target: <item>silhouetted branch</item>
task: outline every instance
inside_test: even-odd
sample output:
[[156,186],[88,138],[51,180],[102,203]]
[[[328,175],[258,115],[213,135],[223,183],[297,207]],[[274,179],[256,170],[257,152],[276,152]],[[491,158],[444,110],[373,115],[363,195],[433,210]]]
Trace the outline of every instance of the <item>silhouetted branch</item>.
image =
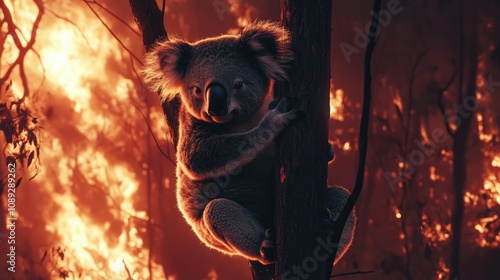
[[169,152],[166,152],[169,154],[165,154],[159,145],[159,144],[149,123],[149,122],[146,117],[143,113],[136,105],[132,104],[140,113],[145,121],[150,132],[158,149],[161,153],[163,155],[175,166],[175,162],[171,159]]
[[[364,181],[364,174],[368,143],[368,137],[370,114],[372,77],[371,70],[371,60],[376,44],[376,34],[378,34],[379,24],[379,16],[381,4],[381,0],[374,0],[373,5],[373,10],[369,35],[368,33],[369,40],[366,51],[364,70],[364,88],[362,114],[361,119],[359,135],[359,159],[355,186],[334,226],[332,241],[333,244],[339,244],[343,229],[349,215],[353,209],[356,202],[362,190]],[[338,249],[339,248],[335,247],[332,254],[335,258]],[[327,271],[329,276],[331,272]]]
[[33,46],[36,40],[37,31],[42,17],[44,13],[44,5],[42,0],[33,0],[38,9],[38,13],[33,23],[31,31],[30,38],[24,47],[16,31],[19,29],[14,22],[10,11],[6,5],[4,1],[0,1],[0,9],[3,15],[3,19],[7,24],[7,30],[8,34],[12,37],[14,43],[18,49],[19,53],[16,59],[8,68],[5,73],[3,77],[0,78],[0,84],[3,84],[8,81],[12,72],[16,66],[19,66],[20,76],[23,87],[23,97],[19,100],[20,102],[29,95],[29,87],[25,70],[24,65],[24,61],[25,57],[29,51],[33,49]]
[[367,274],[375,272],[376,271],[357,271],[353,272],[343,273],[332,275],[331,278],[334,278],[339,277],[352,275]]
[[132,276],[128,267],[126,264],[124,259],[122,259],[122,262],[123,264],[128,277],[127,280],[131,280],[134,279]]
[[84,1],[90,9],[103,25],[124,49],[139,63],[142,64],[142,60],[137,57],[121,40],[104,21],[102,18],[94,9],[90,4],[91,3],[93,3],[94,2]]
[[100,3],[94,0],[93,1],[87,0],[85,0],[85,2],[94,4],[96,5],[112,16],[123,24],[136,35],[141,38],[141,34],[137,31],[124,20],[119,16],[104,6]]
[[443,87],[438,90],[438,103],[437,105],[442,114],[445,119],[445,123],[444,124],[447,131],[449,135],[454,136],[454,132],[453,132],[449,123],[443,101],[443,95],[445,91],[447,91],[455,79],[457,72],[457,68],[455,60],[452,60],[453,67],[453,71],[452,75],[448,81]]
[[54,12],[49,9],[47,9],[47,12],[54,16],[56,18],[62,20],[75,27],[78,31],[86,43],[90,48],[92,48],[90,43],[85,35],[79,26],[74,22],[66,17],[60,15]]

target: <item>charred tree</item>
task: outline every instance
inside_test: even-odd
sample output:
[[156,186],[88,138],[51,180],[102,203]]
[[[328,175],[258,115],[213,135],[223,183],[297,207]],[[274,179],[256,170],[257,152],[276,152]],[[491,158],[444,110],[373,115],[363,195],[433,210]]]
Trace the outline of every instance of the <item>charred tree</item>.
[[304,113],[304,118],[289,126],[277,140],[276,147],[276,208],[275,212],[276,230],[276,279],[284,279],[297,273],[297,268],[311,279],[323,279],[325,274],[325,260],[314,259],[314,251],[319,245],[317,239],[322,237],[321,213],[327,186],[327,154],[329,107],[331,19],[331,1],[327,0],[311,1],[281,0],[281,18],[285,26],[290,30],[292,38],[292,50],[295,55],[295,62],[289,73],[290,82],[275,85],[275,96],[296,99],[296,107]]
[[[452,230],[450,272],[450,279],[454,280],[459,278],[460,257],[464,210],[464,192],[467,180],[467,160],[466,156],[468,139],[471,125],[475,115],[474,111],[468,112],[456,112],[456,130],[451,134],[453,139],[453,148],[452,185],[454,201],[453,205],[451,226]],[[472,1],[462,0],[460,3],[459,21],[460,19],[459,49],[459,60],[460,62],[457,106],[473,104],[477,105],[476,96],[476,82],[478,57],[477,48],[478,41],[477,34],[477,18],[475,7],[476,3]],[[471,14],[466,15],[464,11],[468,11]],[[471,42],[468,47],[465,42]],[[451,127],[447,129],[451,132]],[[467,73],[465,69],[469,69]]]

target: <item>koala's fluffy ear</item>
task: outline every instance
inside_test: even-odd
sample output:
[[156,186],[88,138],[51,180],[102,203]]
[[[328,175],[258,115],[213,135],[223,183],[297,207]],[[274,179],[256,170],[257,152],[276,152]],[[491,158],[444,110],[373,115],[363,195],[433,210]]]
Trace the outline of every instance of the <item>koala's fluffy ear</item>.
[[259,65],[264,71],[267,76],[279,80],[287,79],[286,70],[288,64],[293,58],[293,54],[290,48],[291,41],[289,32],[277,23],[265,21],[260,21],[247,25],[241,32],[239,39],[245,49],[254,55]]
[[162,101],[172,99],[179,94],[182,83],[182,79],[185,73],[191,54],[192,48],[189,43],[177,38],[174,38],[167,41],[160,42],[149,52],[145,55],[145,64],[142,69],[142,73],[145,81],[150,84],[153,91],[161,91],[161,97]]

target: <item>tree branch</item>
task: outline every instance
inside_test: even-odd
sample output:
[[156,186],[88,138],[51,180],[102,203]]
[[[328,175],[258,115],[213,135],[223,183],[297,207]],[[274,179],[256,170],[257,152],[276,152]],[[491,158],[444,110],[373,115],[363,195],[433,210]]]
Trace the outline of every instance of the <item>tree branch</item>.
[[29,95],[29,87],[24,67],[24,61],[25,57],[29,51],[33,49],[33,46],[36,40],[37,31],[42,17],[44,13],[44,5],[42,0],[34,0],[35,4],[36,4],[38,9],[38,13],[33,23],[33,26],[31,30],[31,35],[25,46],[23,46],[15,30],[19,30],[15,24],[9,9],[4,2],[5,1],[0,1],[0,9],[3,13],[4,19],[7,22],[8,34],[12,37],[15,44],[19,51],[19,54],[15,61],[11,64],[5,73],[3,77],[0,78],[0,84],[3,84],[9,79],[12,72],[16,66],[19,66],[20,75],[23,87],[23,95],[19,102],[25,100],[23,99]]
[[447,131],[450,136],[454,136],[454,132],[453,132],[449,123],[449,121],[445,112],[446,111],[444,106],[443,99],[443,95],[445,91],[447,91],[455,79],[457,72],[457,68],[455,60],[452,60],[453,68],[453,73],[451,77],[445,85],[445,86],[439,89],[438,94],[438,103],[437,105],[442,114],[445,119],[445,123],[444,124]]
[[[376,36],[379,30],[379,16],[381,4],[381,0],[374,0],[373,5],[373,10],[370,28],[369,40],[366,51],[364,73],[364,88],[362,114],[361,119],[359,135],[359,160],[355,186],[335,224],[332,240],[333,244],[339,244],[343,229],[349,215],[353,209],[356,202],[362,190],[364,181],[364,174],[367,151],[368,143],[369,119],[370,114],[372,78],[371,69],[371,60],[376,44]],[[334,248],[332,255],[334,259],[338,248]],[[332,273],[327,270],[329,277]]]
[[94,14],[101,22],[104,26],[110,33],[127,52],[139,63],[142,64],[142,60],[137,57],[119,38],[113,31],[104,21],[102,18],[94,9],[90,4],[90,2],[86,1],[84,1],[87,5],[89,8]]

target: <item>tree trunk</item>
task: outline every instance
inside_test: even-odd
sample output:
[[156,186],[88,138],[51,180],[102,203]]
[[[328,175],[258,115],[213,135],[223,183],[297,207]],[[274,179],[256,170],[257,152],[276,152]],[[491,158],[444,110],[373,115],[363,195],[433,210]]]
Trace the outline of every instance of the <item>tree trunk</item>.
[[[450,272],[450,279],[453,280],[459,279],[460,255],[464,207],[464,191],[467,179],[467,163],[466,159],[467,145],[467,141],[471,124],[475,116],[475,111],[470,111],[465,115],[461,115],[457,112],[457,119],[461,119],[461,123],[457,123],[457,127],[453,137],[453,165],[452,169],[453,173],[452,179],[454,199],[451,226],[452,230]],[[462,104],[477,104],[476,97],[476,83],[478,56],[477,50],[478,38],[476,7],[477,4],[473,1],[462,0],[460,4],[460,54],[460,61],[458,93],[458,105],[463,107]],[[464,77],[465,69],[469,69],[467,73],[467,79],[464,86]],[[465,53],[467,53],[469,61],[466,61]],[[466,41],[471,43],[466,48]],[[465,90],[465,95],[461,93]],[[466,10],[469,14],[465,15]],[[464,67],[467,63],[468,67]]]
[[305,117],[289,126],[277,140],[276,147],[276,210],[275,214],[276,228],[276,279],[291,279],[298,276],[302,279],[323,279],[325,272],[325,259],[315,258],[315,249],[320,246],[317,239],[321,237],[322,225],[321,218],[326,190],[327,176],[327,153],[329,106],[331,18],[331,1],[327,0],[310,1],[290,0],[281,0],[281,17],[284,24],[291,31],[292,39],[292,50],[295,55],[295,62],[289,74],[290,83],[277,84],[275,94],[279,97],[295,97],[297,101],[296,107],[305,113]]
[[[163,14],[156,4],[155,0],[129,0],[133,15],[141,31],[145,48],[148,52],[153,47],[156,41],[163,39],[168,39],[168,35],[163,24]],[[178,140],[178,115],[180,107],[180,99],[177,97],[169,101],[161,103],[167,121],[174,149],[176,149]]]

